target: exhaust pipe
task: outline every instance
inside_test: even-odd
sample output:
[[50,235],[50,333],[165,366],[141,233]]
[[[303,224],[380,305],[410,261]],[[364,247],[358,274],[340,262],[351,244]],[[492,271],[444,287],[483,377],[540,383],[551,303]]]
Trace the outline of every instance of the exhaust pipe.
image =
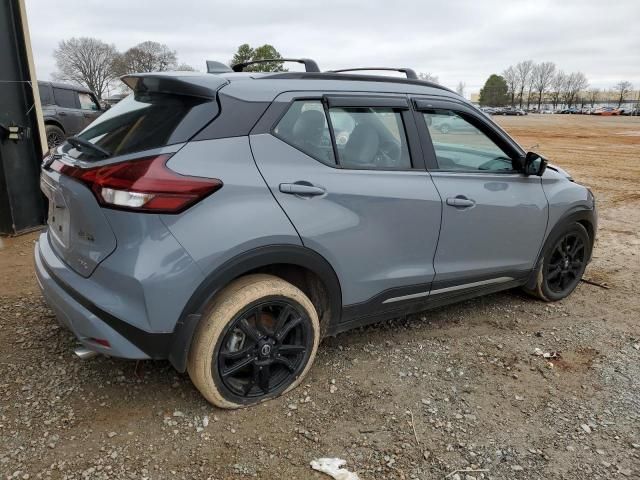
[[98,352],[93,351],[81,346],[79,347],[74,348],[73,352],[78,358],[82,360],[86,360],[94,357],[98,355]]

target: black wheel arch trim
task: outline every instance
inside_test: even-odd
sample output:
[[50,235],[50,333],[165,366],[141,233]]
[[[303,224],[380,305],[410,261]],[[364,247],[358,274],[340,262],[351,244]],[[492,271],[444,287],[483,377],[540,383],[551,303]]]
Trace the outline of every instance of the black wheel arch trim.
[[526,284],[526,288],[532,289],[535,288],[538,273],[543,257],[543,253],[549,239],[554,237],[560,231],[568,225],[578,222],[579,223],[586,222],[590,227],[587,231],[591,240],[591,249],[587,263],[590,262],[597,231],[597,214],[595,208],[588,208],[584,206],[577,206],[566,212],[559,218],[546,236],[541,246],[533,269]]
[[195,328],[198,324],[206,307],[214,296],[223,288],[235,279],[254,270],[276,264],[287,264],[302,267],[312,271],[321,279],[327,290],[331,312],[331,323],[341,318],[342,310],[342,297],[340,285],[337,274],[327,260],[315,251],[303,246],[293,245],[270,245],[256,248],[233,257],[206,277],[191,297],[185,306],[172,335],[171,344],[168,359],[179,372],[184,372],[186,368],[187,358]]

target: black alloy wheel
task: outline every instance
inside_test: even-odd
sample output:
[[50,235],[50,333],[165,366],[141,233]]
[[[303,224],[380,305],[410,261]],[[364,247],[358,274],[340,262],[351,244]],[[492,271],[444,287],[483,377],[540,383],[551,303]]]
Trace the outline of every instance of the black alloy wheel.
[[562,295],[573,290],[580,280],[585,267],[586,257],[586,247],[585,242],[582,236],[573,232],[569,232],[558,240],[551,251],[547,265],[545,274],[547,286],[553,293]]
[[254,402],[261,397],[278,395],[294,382],[304,369],[313,348],[314,336],[310,320],[302,308],[283,298],[264,301],[249,306],[241,312],[229,323],[215,352],[212,364],[213,375],[220,380],[223,392],[231,399],[243,403],[249,401]]
[[51,149],[58,146],[63,143],[65,137],[58,132],[56,131],[51,131],[47,133],[47,142],[49,149]]

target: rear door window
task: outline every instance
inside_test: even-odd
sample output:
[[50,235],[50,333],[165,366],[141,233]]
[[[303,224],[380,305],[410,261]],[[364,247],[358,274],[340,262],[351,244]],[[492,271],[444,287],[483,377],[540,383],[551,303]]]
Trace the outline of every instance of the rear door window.
[[385,107],[340,107],[330,109],[329,113],[339,159],[339,163],[343,168],[366,169],[410,169],[412,165],[402,115],[399,111]]
[[295,100],[272,132],[277,137],[326,165],[352,169],[412,169],[412,164],[401,110],[390,107],[329,107],[320,100]]
[[77,97],[77,93],[75,91],[67,89],[54,87],[53,91],[55,99],[55,103],[59,106],[63,108],[79,108],[76,101]]
[[127,97],[103,114],[78,136],[105,149],[113,156],[127,154],[187,141],[215,117],[218,111],[216,102],[210,99],[196,98],[191,96],[156,93],[135,93]]

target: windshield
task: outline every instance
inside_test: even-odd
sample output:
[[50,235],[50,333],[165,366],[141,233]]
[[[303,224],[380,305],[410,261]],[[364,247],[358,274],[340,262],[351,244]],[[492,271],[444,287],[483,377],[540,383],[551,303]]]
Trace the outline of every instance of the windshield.
[[[218,109],[215,101],[187,96],[156,93],[136,93],[128,96],[97,119],[77,136],[81,140],[89,142],[108,152],[113,156],[121,155],[187,141],[216,116]],[[90,149],[85,149],[80,155],[87,159],[94,157]]]

